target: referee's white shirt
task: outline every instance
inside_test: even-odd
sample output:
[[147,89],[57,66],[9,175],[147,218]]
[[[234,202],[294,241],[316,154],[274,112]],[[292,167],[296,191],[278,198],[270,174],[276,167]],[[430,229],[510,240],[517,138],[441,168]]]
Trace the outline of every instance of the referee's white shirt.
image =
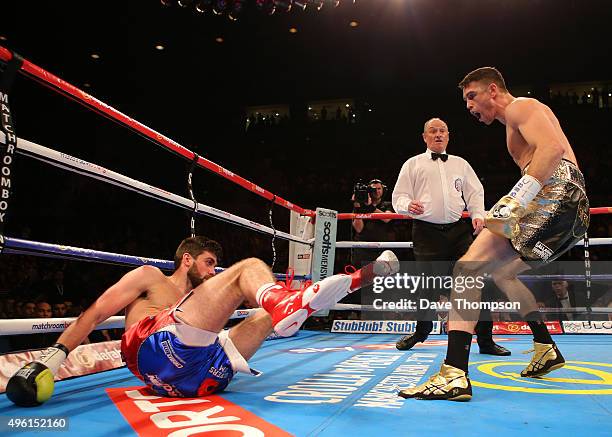
[[[484,188],[469,163],[461,157],[450,155],[445,163],[441,159],[431,160],[431,150],[427,149],[426,152],[408,159],[402,167],[395,185],[392,196],[392,204],[397,213],[410,215],[415,218],[432,223],[441,224],[453,223],[459,220],[466,206],[472,219],[479,218],[484,220]],[[408,214],[409,205],[412,200],[421,201],[424,207],[424,213],[420,215]]]

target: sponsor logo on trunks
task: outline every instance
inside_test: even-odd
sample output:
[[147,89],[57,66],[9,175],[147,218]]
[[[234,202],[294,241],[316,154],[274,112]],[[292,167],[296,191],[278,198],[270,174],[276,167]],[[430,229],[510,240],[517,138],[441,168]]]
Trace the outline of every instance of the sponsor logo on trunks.
[[308,253],[304,254],[298,254],[297,258],[300,259],[310,259],[310,254]]
[[533,252],[535,254],[543,260],[545,261],[549,259],[553,254],[553,251],[548,247],[540,241],[538,241],[535,245]]
[[608,363],[577,361],[567,361],[563,368],[564,372],[552,372],[546,376],[535,379],[521,377],[519,372],[527,366],[529,360],[521,361],[507,361],[489,360],[491,361],[470,362],[470,378],[473,386],[515,392],[550,394],[583,395],[612,395],[612,364]]
[[158,437],[172,435],[177,436],[206,435],[230,435],[261,436],[265,435],[285,437],[292,435],[287,432],[239,406],[217,395],[211,395],[204,398],[192,398],[170,399],[159,396],[151,396],[144,387],[106,388],[107,393],[123,417],[139,436]]
[[166,340],[161,342],[162,350],[163,348],[164,353],[172,364],[176,367],[179,368],[183,368],[184,366],[178,361],[182,361],[176,356],[175,352],[172,347],[172,346],[168,340]]
[[144,375],[148,382],[157,388],[164,390],[169,396],[178,397],[182,397],[182,394],[177,388],[170,384],[166,383],[160,378],[156,375],[148,373]]
[[214,367],[210,367],[209,373],[216,377],[220,379],[224,379],[228,377],[230,373],[230,371],[227,366],[221,365],[218,369]]
[[576,219],[573,225],[573,229],[572,229],[574,237],[583,237],[585,233],[589,223],[590,219],[590,212],[588,206],[588,199],[584,195],[580,200],[578,206],[577,205]]

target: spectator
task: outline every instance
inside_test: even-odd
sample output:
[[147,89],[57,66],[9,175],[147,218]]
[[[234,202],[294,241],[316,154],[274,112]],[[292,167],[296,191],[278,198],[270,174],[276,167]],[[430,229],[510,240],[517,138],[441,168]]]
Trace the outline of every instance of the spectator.
[[58,301],[64,299],[69,296],[72,296],[68,289],[71,288],[66,286],[65,279],[64,270],[58,269],[53,272],[51,279],[43,282],[39,287],[41,292],[44,296],[51,301]]
[[[580,305],[577,305],[576,301],[576,297],[574,292],[568,281],[563,280],[551,281],[551,287],[552,293],[549,294],[550,297],[545,302],[547,308],[557,308],[567,310],[573,309],[577,306],[585,306],[585,302],[583,300]],[[548,319],[561,321],[564,320],[576,320],[576,314],[571,312],[567,312],[554,313],[548,313]]]
[[592,104],[594,108],[599,109],[600,107],[600,92],[598,88],[594,88],[592,91]]
[[4,313],[4,317],[8,319],[20,318],[16,310],[16,301],[13,297],[9,297],[5,299]]
[[53,317],[58,318],[66,317],[67,311],[67,307],[65,303],[63,302],[55,302],[53,305]]
[[36,303],[30,300],[26,300],[23,304],[21,308],[21,318],[33,318],[37,317],[36,311],[37,313]]
[[44,301],[41,301],[36,304],[36,316],[39,318],[51,318],[52,316],[52,310],[51,306],[48,302]]
[[75,314],[73,306],[73,301],[71,300],[64,300],[64,304],[66,308],[66,316],[70,317],[77,316],[78,316],[78,312],[77,314]]

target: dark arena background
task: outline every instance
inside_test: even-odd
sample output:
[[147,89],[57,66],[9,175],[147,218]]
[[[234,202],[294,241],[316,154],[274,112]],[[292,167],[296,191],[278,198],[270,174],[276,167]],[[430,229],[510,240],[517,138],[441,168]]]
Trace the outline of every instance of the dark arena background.
[[[73,352],[56,380],[54,397],[37,408],[18,408],[0,394],[0,433],[35,434],[44,426],[54,435],[300,435],[567,435],[611,435],[612,410],[612,223],[607,216],[612,210],[612,61],[612,2],[605,0],[138,0],[119,2],[40,2],[4,0],[0,3],[0,74],[2,130],[0,142],[0,393],[14,372],[56,340],[60,331],[135,265],[152,264],[168,271],[178,243],[193,231],[218,241],[223,248],[222,268],[248,257],[261,258],[285,281],[295,272],[295,283],[313,278],[316,253],[295,251],[318,244],[292,232],[296,220],[311,221],[318,207],[339,213],[329,273],[340,273],[356,262],[358,237],[351,223],[355,185],[379,178],[387,187],[383,199],[388,201],[404,161],[425,151],[423,124],[434,116],[447,122],[450,134],[448,152],[468,160],[484,186],[485,208],[491,208],[521,176],[508,152],[503,124],[484,125],[470,115],[457,84],[469,71],[486,65],[500,69],[513,96],[536,98],[553,109],[572,147],[585,179],[591,210],[586,262],[583,241],[542,274],[533,290],[548,327],[567,360],[565,367],[537,380],[518,375],[529,361],[521,352],[531,347],[530,328],[515,314],[492,313],[495,341],[512,351],[511,357],[484,356],[472,347],[469,371],[475,398],[467,403],[412,401],[396,396],[398,390],[424,382],[443,362],[447,341],[444,315],[438,312],[433,335],[410,351],[395,350],[396,339],[415,330],[415,322],[404,311],[362,315],[359,297],[349,296],[334,311],[309,319],[296,336],[266,341],[248,364],[264,372],[258,379],[239,374],[226,390],[206,398],[170,400],[155,396],[124,366],[120,353],[122,313]],[[395,214],[377,248],[393,242],[399,261],[413,262],[411,219]],[[565,282],[571,306],[562,303],[553,283]],[[239,308],[235,318],[248,317],[252,308]],[[20,68],[9,62],[19,54],[25,61]],[[502,293],[491,286],[492,299],[502,301]],[[19,139],[15,149],[11,144],[11,128]],[[572,265],[568,275],[559,265]]]

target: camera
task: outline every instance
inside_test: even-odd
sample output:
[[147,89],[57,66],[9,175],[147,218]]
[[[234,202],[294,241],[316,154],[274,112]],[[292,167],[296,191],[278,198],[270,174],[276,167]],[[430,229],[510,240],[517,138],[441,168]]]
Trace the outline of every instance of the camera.
[[370,191],[370,186],[360,181],[354,185],[354,201],[359,203],[363,205],[367,203],[368,199],[368,195]]

